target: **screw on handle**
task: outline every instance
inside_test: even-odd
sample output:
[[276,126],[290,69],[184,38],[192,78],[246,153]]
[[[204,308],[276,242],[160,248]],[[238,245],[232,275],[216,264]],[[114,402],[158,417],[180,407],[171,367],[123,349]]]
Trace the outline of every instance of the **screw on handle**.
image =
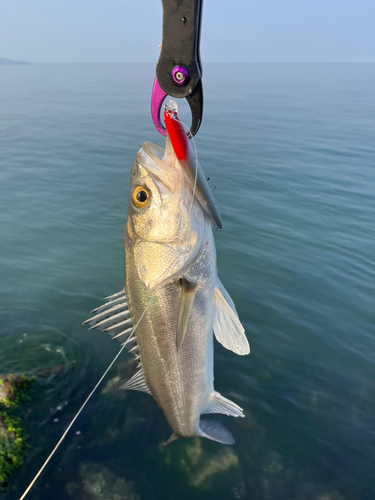
[[172,97],[180,98],[185,97],[193,93],[196,86],[201,79],[201,66],[199,52],[202,0],[162,0],[163,10],[163,32],[161,50],[156,69],[156,74],[160,87],[164,92]]

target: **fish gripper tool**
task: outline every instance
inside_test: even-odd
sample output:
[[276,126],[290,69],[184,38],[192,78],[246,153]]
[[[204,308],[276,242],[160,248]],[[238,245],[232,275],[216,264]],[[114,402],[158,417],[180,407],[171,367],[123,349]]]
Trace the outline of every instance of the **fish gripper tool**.
[[192,118],[192,123],[187,136],[191,137],[196,134],[201,124],[203,112],[202,70],[199,49],[200,39],[201,19],[203,0],[162,0],[163,12],[163,30],[160,56],[156,68],[156,75],[152,91],[151,110],[152,119],[156,128],[162,135],[166,136],[166,131],[161,122],[160,113],[164,99],[168,96],[175,98],[186,98],[190,107]]

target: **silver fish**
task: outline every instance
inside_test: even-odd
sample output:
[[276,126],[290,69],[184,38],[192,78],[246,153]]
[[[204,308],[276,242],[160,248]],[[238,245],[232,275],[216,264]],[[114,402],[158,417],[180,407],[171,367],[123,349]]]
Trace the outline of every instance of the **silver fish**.
[[125,237],[125,289],[107,299],[107,303],[93,311],[96,315],[85,321],[126,343],[139,361],[137,373],[121,387],[150,393],[162,409],[173,431],[167,443],[177,438],[199,436],[226,444],[234,443],[232,435],[220,422],[200,418],[202,414],[221,413],[237,417],[244,417],[242,408],[213,389],[213,334],[224,347],[242,355],[250,353],[249,345],[232,300],[217,276],[215,246],[211,226],[212,215],[206,213],[202,200],[195,196],[192,176],[187,174],[183,164],[177,159],[168,136],[165,149],[148,142],[142,144],[131,169],[129,201]]

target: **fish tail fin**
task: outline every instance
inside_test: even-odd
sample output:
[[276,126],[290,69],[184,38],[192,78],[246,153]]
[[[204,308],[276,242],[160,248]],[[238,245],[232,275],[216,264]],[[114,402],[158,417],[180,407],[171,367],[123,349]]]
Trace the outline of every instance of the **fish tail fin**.
[[235,441],[232,435],[228,430],[221,422],[214,420],[201,420],[200,425],[199,436],[224,444],[230,445],[234,444]]

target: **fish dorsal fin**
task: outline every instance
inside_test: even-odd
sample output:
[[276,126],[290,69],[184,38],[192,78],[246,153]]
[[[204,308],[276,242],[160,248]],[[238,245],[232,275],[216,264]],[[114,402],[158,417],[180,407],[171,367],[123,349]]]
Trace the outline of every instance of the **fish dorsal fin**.
[[137,372],[130,378],[128,382],[127,382],[119,388],[121,389],[134,390],[145,392],[149,394],[151,394],[151,392],[146,381],[143,371],[142,367],[138,372]]
[[234,444],[235,441],[232,435],[228,430],[221,422],[213,420],[200,420],[200,426],[199,435],[206,438],[220,443],[229,445]]
[[91,324],[90,329],[96,329],[107,332],[112,335],[113,338],[123,337],[120,339],[121,343],[132,331],[132,323],[124,289],[122,291],[107,298],[107,302],[92,311],[95,315],[85,321],[83,324]]
[[242,355],[247,355],[250,351],[250,347],[245,335],[245,331],[239,319],[232,300],[220,281],[218,280],[217,288],[215,288],[215,310],[213,326],[215,336],[218,342],[222,344],[227,349],[231,350],[237,354]]
[[219,393],[215,391],[211,394],[209,403],[205,409],[201,414],[216,413],[221,413],[229,416],[240,417],[244,417],[243,410],[235,403],[224,397]]
[[189,281],[185,278],[181,278],[181,282],[182,288],[180,305],[177,324],[176,343],[177,349],[179,349],[184,339],[186,332],[189,317],[195,294],[196,288],[196,283]]

